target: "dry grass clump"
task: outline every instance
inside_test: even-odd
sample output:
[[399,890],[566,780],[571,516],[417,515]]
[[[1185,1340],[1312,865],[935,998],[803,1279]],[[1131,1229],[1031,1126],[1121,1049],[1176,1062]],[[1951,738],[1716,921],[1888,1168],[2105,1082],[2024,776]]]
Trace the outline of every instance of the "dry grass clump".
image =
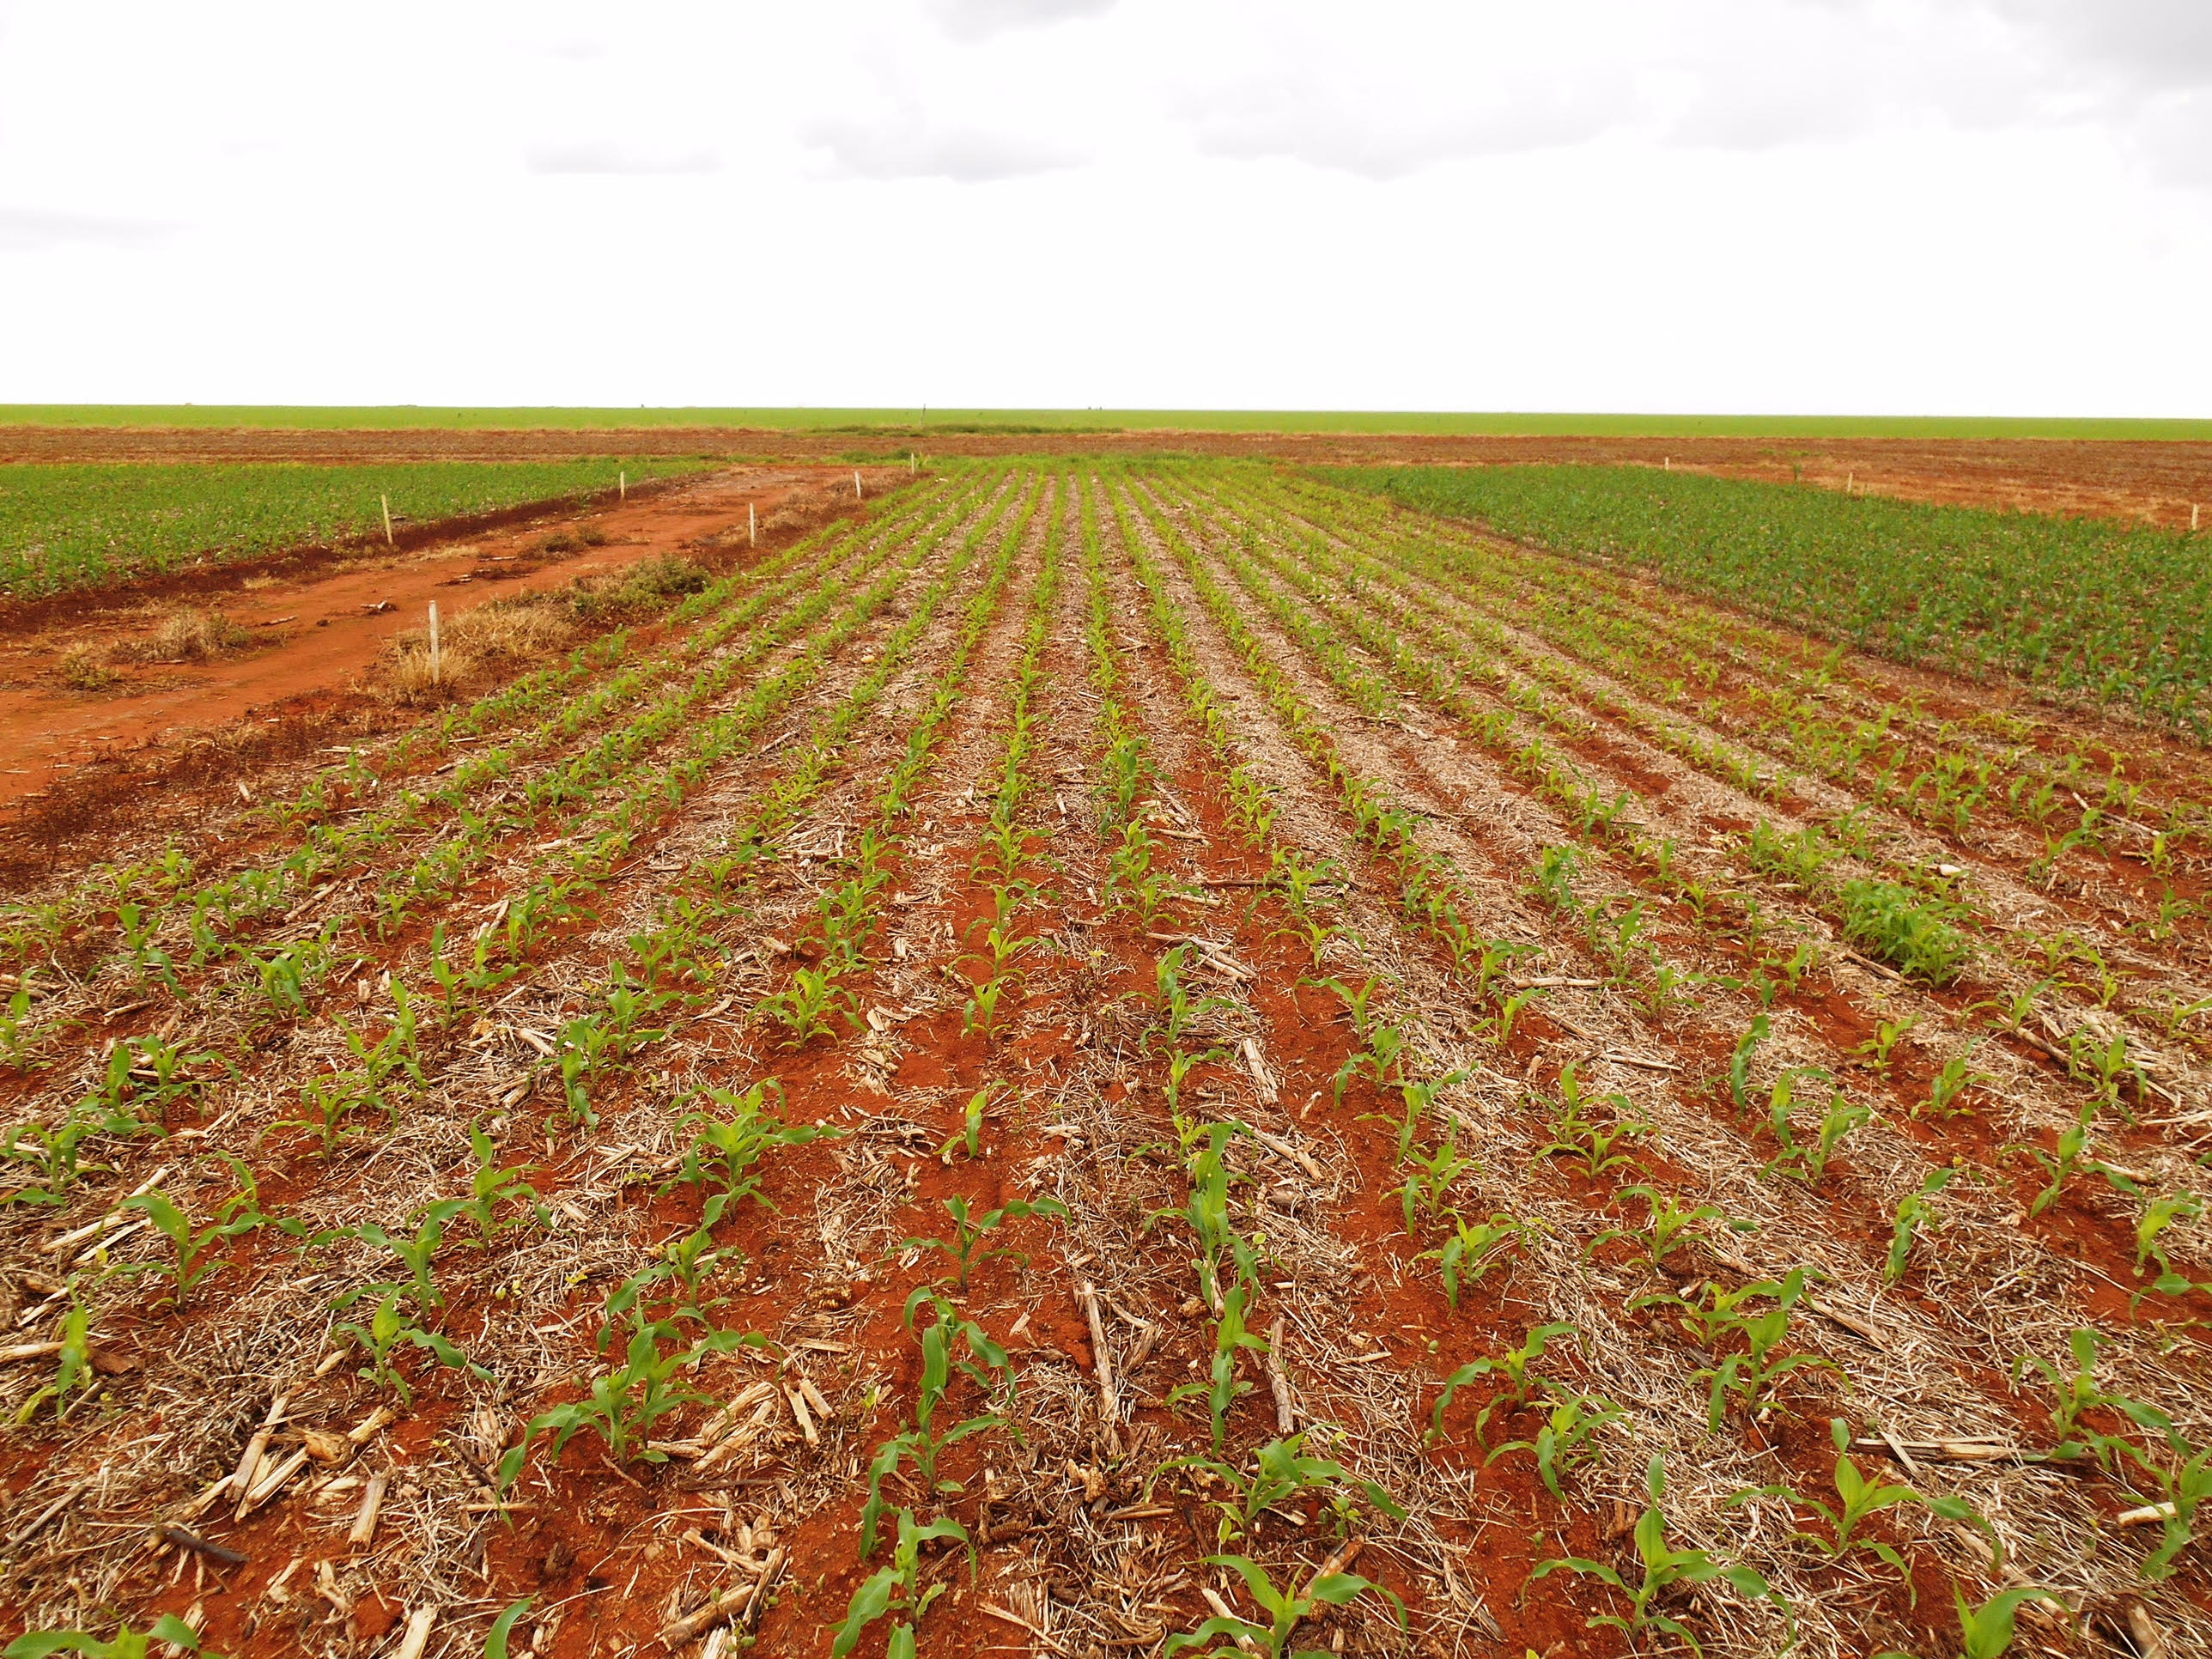
[[153,663],[198,662],[237,651],[253,642],[252,631],[232,622],[216,611],[186,606],[166,615],[153,635],[118,645],[109,653],[109,660]]
[[534,545],[533,550],[550,555],[565,554],[583,548],[601,546],[606,544],[608,538],[605,530],[596,524],[585,524],[547,536]]
[[703,590],[711,578],[693,564],[672,556],[642,562],[625,571],[580,578],[562,589],[500,598],[455,616],[442,624],[440,671],[432,676],[427,629],[410,629],[394,638],[385,677],[386,696],[411,707],[441,702],[472,688],[472,683],[495,678],[567,648],[584,623],[610,622],[660,611],[675,598]]
[[118,677],[101,649],[87,643],[81,642],[65,648],[59,659],[59,672],[65,684],[74,689],[87,691],[99,691],[112,684]]

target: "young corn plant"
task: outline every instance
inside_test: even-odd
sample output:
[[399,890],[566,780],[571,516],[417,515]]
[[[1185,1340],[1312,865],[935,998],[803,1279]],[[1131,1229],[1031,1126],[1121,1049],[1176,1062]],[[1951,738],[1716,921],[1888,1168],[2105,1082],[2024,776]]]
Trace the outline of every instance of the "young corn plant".
[[1455,1125],[1449,1127],[1444,1142],[1427,1154],[1413,1154],[1404,1183],[1397,1191],[1401,1199],[1407,1237],[1417,1241],[1420,1237],[1416,1213],[1425,1213],[1432,1224],[1444,1210],[1453,1183],[1468,1170],[1478,1167],[1476,1159],[1456,1150]]
[[[489,1245],[496,1235],[506,1229],[532,1222],[542,1226],[549,1224],[551,1214],[526,1178],[540,1167],[533,1164],[500,1166],[496,1147],[480,1123],[471,1124],[470,1133],[472,1164],[470,1194],[458,1212],[473,1223],[480,1245]],[[524,1207],[524,1215],[502,1215],[502,1207],[517,1202]]]
[[2173,1428],[2170,1418],[2158,1408],[2107,1391],[2095,1378],[2095,1367],[2105,1340],[2092,1328],[2078,1328],[2069,1333],[2067,1354],[2056,1363],[2037,1355],[2017,1355],[2009,1373],[2015,1390],[2030,1368],[2040,1375],[2051,1390],[2051,1416],[2058,1443],[2049,1455],[2057,1459],[2095,1453],[2102,1462],[2119,1443],[2090,1428],[2083,1419],[2093,1410],[2109,1410],[2124,1417],[2140,1427],[2165,1434]]
[[[962,1440],[1002,1425],[1015,1397],[1016,1380],[1006,1352],[972,1321],[963,1318],[949,1300],[926,1287],[910,1295],[903,1315],[908,1329],[916,1330],[916,1315],[926,1303],[935,1315],[933,1323],[917,1331],[923,1364],[912,1425],[879,1446],[868,1470],[868,1498],[862,1511],[861,1559],[873,1554],[884,1509],[881,1486],[904,1462],[912,1462],[926,1493],[957,1492],[959,1485],[939,1480],[938,1462],[945,1449]],[[965,1376],[981,1393],[987,1409],[975,1416],[940,1427],[955,1374]],[[955,1358],[963,1346],[966,1356]]]
[[1582,1163],[1585,1176],[1594,1181],[1616,1168],[1634,1163],[1632,1153],[1620,1148],[1651,1131],[1651,1124],[1637,1115],[1626,1096],[1616,1093],[1604,1097],[1604,1103],[1612,1109],[1611,1121],[1601,1123],[1592,1116],[1576,1074],[1575,1063],[1571,1061],[1562,1070],[1559,1083],[1560,1097],[1550,1127],[1553,1139],[1537,1150],[1536,1157],[1559,1157]]
[[1595,1461],[1603,1453],[1597,1437],[1609,1425],[1625,1421],[1625,1414],[1613,1401],[1547,1379],[1539,1384],[1551,1403],[1542,1423],[1532,1438],[1506,1442],[1486,1455],[1486,1464],[1514,1451],[1525,1450],[1532,1455],[1544,1485],[1554,1498],[1564,1500],[1560,1475]]
[[1167,1401],[1170,1407],[1187,1398],[1203,1395],[1207,1401],[1212,1426],[1212,1443],[1217,1459],[1225,1446],[1228,1415],[1237,1398],[1252,1391],[1254,1385],[1236,1376],[1237,1357],[1245,1348],[1266,1352],[1267,1341],[1248,1332],[1244,1318],[1250,1294],[1248,1285],[1238,1282],[1223,1295],[1219,1316],[1215,1322],[1213,1349],[1206,1382],[1182,1384],[1170,1390]]
[[766,1346],[757,1334],[716,1329],[685,1346],[680,1329],[673,1322],[636,1318],[622,1362],[592,1378],[586,1398],[557,1406],[531,1420],[522,1445],[511,1451],[501,1468],[501,1485],[511,1484],[537,1436],[553,1434],[552,1455],[557,1459],[568,1440],[586,1429],[602,1439],[609,1456],[618,1464],[635,1455],[648,1462],[665,1462],[665,1455],[646,1443],[653,1424],[684,1406],[708,1401],[709,1396],[682,1382],[682,1375],[710,1354],[747,1345]]
[[[350,1339],[368,1359],[357,1375],[374,1384],[391,1389],[404,1403],[412,1400],[412,1387],[397,1363],[398,1352],[405,1345],[428,1352],[438,1364],[450,1369],[469,1368],[487,1379],[492,1373],[471,1364],[459,1347],[441,1334],[424,1326],[416,1313],[404,1305],[407,1292],[399,1286],[373,1286],[377,1299],[366,1322],[345,1322],[333,1328],[333,1336]],[[360,1294],[342,1297],[335,1305],[341,1310],[358,1304]]]
[[[1215,1644],[1224,1640],[1248,1653],[1264,1653],[1271,1659],[1283,1659],[1298,1625],[1322,1607],[1343,1606],[1371,1590],[1389,1599],[1402,1627],[1407,1621],[1403,1602],[1391,1591],[1355,1573],[1317,1574],[1303,1587],[1279,1588],[1261,1565],[1240,1554],[1206,1557],[1206,1565],[1236,1571],[1266,1616],[1265,1624],[1232,1614],[1211,1617],[1192,1632],[1169,1637],[1163,1652],[1168,1658],[1194,1647],[1218,1652]],[[1306,1659],[1317,1651],[1310,1650],[1295,1656],[1295,1659]]]
[[1917,1192],[1910,1194],[1899,1201],[1894,1216],[1892,1238],[1885,1263],[1885,1280],[1893,1285],[1900,1280],[1907,1268],[1913,1247],[1923,1231],[1940,1223],[1941,1217],[1932,1200],[1946,1188],[1957,1173],[1954,1167],[1943,1167],[1929,1173]]
[[[951,1237],[908,1237],[897,1249],[939,1250],[955,1262],[957,1287],[964,1291],[980,1246],[1006,1222],[1036,1217],[1066,1218],[1070,1213],[1061,1201],[1047,1195],[1032,1200],[1017,1200],[979,1215],[972,1214],[969,1200],[962,1194],[941,1200],[953,1226]],[[1025,1264],[1028,1257],[1007,1246],[981,1252],[981,1260],[1000,1255],[1018,1255]]]
[[1647,1213],[1644,1227],[1609,1229],[1599,1234],[1584,1252],[1587,1258],[1608,1242],[1620,1240],[1635,1245],[1644,1255],[1646,1265],[1655,1273],[1661,1270],[1670,1255],[1698,1236],[1692,1230],[1701,1222],[1719,1221],[1735,1231],[1752,1231],[1756,1224],[1732,1221],[1719,1206],[1711,1205],[1686,1206],[1676,1197],[1644,1183],[1624,1189],[1620,1197],[1643,1203]]
[[1485,1358],[1458,1367],[1447,1379],[1432,1411],[1431,1424],[1425,1442],[1432,1444],[1443,1437],[1443,1418],[1459,1391],[1484,1378],[1495,1376],[1504,1380],[1504,1390],[1484,1406],[1477,1415],[1474,1431],[1477,1443],[1481,1445],[1489,1420],[1501,1409],[1510,1413],[1521,1408],[1546,1381],[1531,1370],[1553,1339],[1564,1336],[1579,1340],[1581,1332],[1571,1323],[1555,1322],[1534,1328],[1521,1346],[1497,1358]]
[[1351,1491],[1364,1495],[1370,1507],[1395,1519],[1404,1519],[1406,1511],[1381,1485],[1356,1478],[1334,1461],[1306,1455],[1304,1432],[1270,1442],[1255,1451],[1250,1472],[1227,1462],[1205,1457],[1178,1458],[1161,1466],[1158,1475],[1182,1467],[1205,1470],[1223,1489],[1223,1494],[1210,1500],[1220,1512],[1216,1543],[1224,1548],[1253,1533],[1267,1510],[1310,1490],[1337,1495],[1336,1508]]
[[1811,1185],[1819,1182],[1834,1152],[1846,1137],[1873,1118],[1872,1107],[1850,1102],[1840,1087],[1832,1086],[1812,1138],[1801,1145],[1794,1134],[1796,1114],[1792,1097],[1796,1079],[1814,1076],[1828,1082],[1825,1073],[1800,1071],[1785,1073],[1775,1085],[1770,1107],[1770,1126],[1781,1149],[1761,1172],[1765,1175],[1783,1174]]
[[[236,1158],[227,1158],[239,1179],[240,1190],[223,1203],[212,1224],[198,1230],[172,1200],[157,1188],[126,1200],[123,1207],[142,1210],[173,1245],[174,1260],[150,1264],[149,1270],[168,1275],[173,1288],[169,1300],[179,1311],[185,1309],[193,1288],[223,1263],[224,1249],[231,1242],[273,1222],[259,1207],[257,1188],[250,1170]],[[307,1230],[295,1221],[288,1226],[297,1237]]]
[[772,1078],[756,1084],[742,1093],[716,1085],[704,1085],[692,1097],[709,1102],[717,1110],[695,1110],[680,1120],[679,1127],[693,1137],[673,1182],[693,1185],[706,1194],[702,1224],[711,1228],[743,1200],[760,1198],[761,1179],[757,1166],[772,1151],[842,1133],[834,1127],[787,1124],[766,1102],[770,1089],[782,1100],[781,1084]]
[[1867,1478],[1848,1455],[1852,1437],[1848,1425],[1842,1419],[1831,1419],[1832,1438],[1838,1454],[1832,1477],[1837,1500],[1835,1506],[1801,1494],[1784,1484],[1733,1494],[1730,1504],[1762,1498],[1783,1498],[1797,1509],[1809,1509],[1826,1522],[1832,1536],[1800,1530],[1793,1537],[1815,1547],[1833,1560],[1856,1552],[1869,1553],[1911,1580],[1909,1566],[1897,1550],[1887,1542],[1862,1535],[1859,1528],[1868,1518],[1885,1510],[1911,1504],[1958,1526],[1973,1526],[1985,1535],[1999,1564],[2004,1559],[2002,1540],[1995,1528],[1969,1502],[1954,1496],[1928,1497],[1910,1486]]
[[1437,1259],[1449,1305],[1456,1311],[1463,1285],[1478,1283],[1512,1250],[1525,1249],[1529,1238],[1546,1224],[1538,1219],[1519,1219],[1504,1212],[1495,1212],[1486,1220],[1471,1220],[1455,1212],[1451,1217],[1453,1232],[1438,1249],[1420,1253],[1415,1261]]
[[845,1659],[857,1648],[870,1626],[885,1618],[895,1620],[887,1641],[886,1659],[915,1659],[917,1627],[926,1611],[950,1586],[940,1579],[924,1587],[920,1581],[921,1545],[937,1540],[952,1540],[968,1545],[969,1534],[957,1520],[946,1516],[924,1526],[918,1523],[909,1508],[897,1510],[897,1534],[890,1563],[871,1576],[854,1593],[833,1643],[832,1659]]
[[2031,1201],[2027,1212],[2030,1218],[2040,1216],[2060,1198],[2068,1182],[2077,1173],[2099,1174],[2120,1192],[2134,1194],[2139,1189],[2132,1177],[2095,1158],[2091,1151],[2099,1103],[2090,1100],[2080,1107],[2075,1122],[2059,1135],[2055,1149],[2048,1152],[2039,1147],[2016,1145],[2012,1150],[2023,1152],[2050,1177],[2047,1184]]
[[1631,1598],[1626,1614],[1600,1614],[1590,1620],[1591,1625],[1620,1630],[1635,1642],[1651,1631],[1684,1643],[1696,1653],[1704,1651],[1694,1633],[1681,1621],[1657,1607],[1662,1596],[1674,1589],[1721,1580],[1744,1595],[1766,1601],[1783,1614],[1788,1632],[1784,1646],[1794,1644],[1794,1619],[1784,1600],[1758,1571],[1746,1565],[1723,1564],[1703,1549],[1675,1549],[1667,1540],[1668,1524],[1662,1506],[1665,1483],[1663,1457],[1654,1456],[1646,1473],[1649,1503],[1633,1531],[1633,1542],[1643,1579],[1633,1586],[1613,1568],[1581,1558],[1553,1559],[1540,1564],[1528,1577],[1531,1583],[1559,1570],[1596,1579]]

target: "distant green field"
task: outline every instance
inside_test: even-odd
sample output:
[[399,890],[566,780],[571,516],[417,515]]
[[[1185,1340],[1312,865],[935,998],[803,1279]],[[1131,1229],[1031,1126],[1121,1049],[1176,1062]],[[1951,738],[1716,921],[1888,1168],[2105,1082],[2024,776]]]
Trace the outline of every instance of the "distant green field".
[[2204,737],[2212,723],[2212,538],[2102,522],[1936,506],[1639,467],[1552,466],[1327,469],[1324,477],[1431,513],[1473,520],[1561,552],[1643,568],[1664,581],[1899,659],[1976,672],[1998,668],[2049,686],[2129,703]]
[[380,495],[388,495],[393,514],[418,523],[614,489],[620,471],[635,481],[688,469],[691,463],[607,459],[556,464],[454,463],[345,467],[279,465],[0,465],[0,594],[29,597],[158,573],[203,556],[217,562],[293,545],[331,542],[380,526]]
[[530,408],[0,404],[0,424],[313,429],[495,429],[706,427],[787,430],[985,430],[1045,432],[1153,430],[1426,434],[1730,437],[1821,440],[1851,437],[2212,441],[2212,419],[2200,420],[1332,411],[825,408]]

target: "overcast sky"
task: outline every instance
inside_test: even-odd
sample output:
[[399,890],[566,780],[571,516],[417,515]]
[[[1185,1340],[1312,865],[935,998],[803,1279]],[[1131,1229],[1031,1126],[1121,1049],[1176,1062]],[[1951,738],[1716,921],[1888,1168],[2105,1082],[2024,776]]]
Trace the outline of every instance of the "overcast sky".
[[2212,0],[1575,0],[1392,3],[1388,0],[884,0],[884,3],[241,3],[0,2],[0,401],[1089,406],[2212,416]]

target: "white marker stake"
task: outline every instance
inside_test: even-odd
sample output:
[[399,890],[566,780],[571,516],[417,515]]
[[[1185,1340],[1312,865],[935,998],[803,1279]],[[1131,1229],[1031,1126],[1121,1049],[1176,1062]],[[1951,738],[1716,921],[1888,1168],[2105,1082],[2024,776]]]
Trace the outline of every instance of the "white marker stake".
[[432,681],[434,684],[441,684],[441,653],[438,608],[434,600],[428,606],[428,634]]
[[389,510],[388,495],[380,495],[380,499],[382,510],[384,528],[386,532],[388,545],[394,544],[392,522]]
[[1855,472],[1847,471],[1846,494],[1850,495],[1855,493]]
[[749,531],[749,545],[757,546],[757,519],[754,505],[749,502],[748,507]]
[[856,468],[854,475],[856,501],[860,499],[862,495],[860,474]]
[[618,499],[626,502],[626,472],[618,471]]
[[1662,471],[1671,471],[1671,456],[1662,457]]
[[2199,504],[2192,501],[2191,511],[2191,530],[2195,532],[2199,527]]

